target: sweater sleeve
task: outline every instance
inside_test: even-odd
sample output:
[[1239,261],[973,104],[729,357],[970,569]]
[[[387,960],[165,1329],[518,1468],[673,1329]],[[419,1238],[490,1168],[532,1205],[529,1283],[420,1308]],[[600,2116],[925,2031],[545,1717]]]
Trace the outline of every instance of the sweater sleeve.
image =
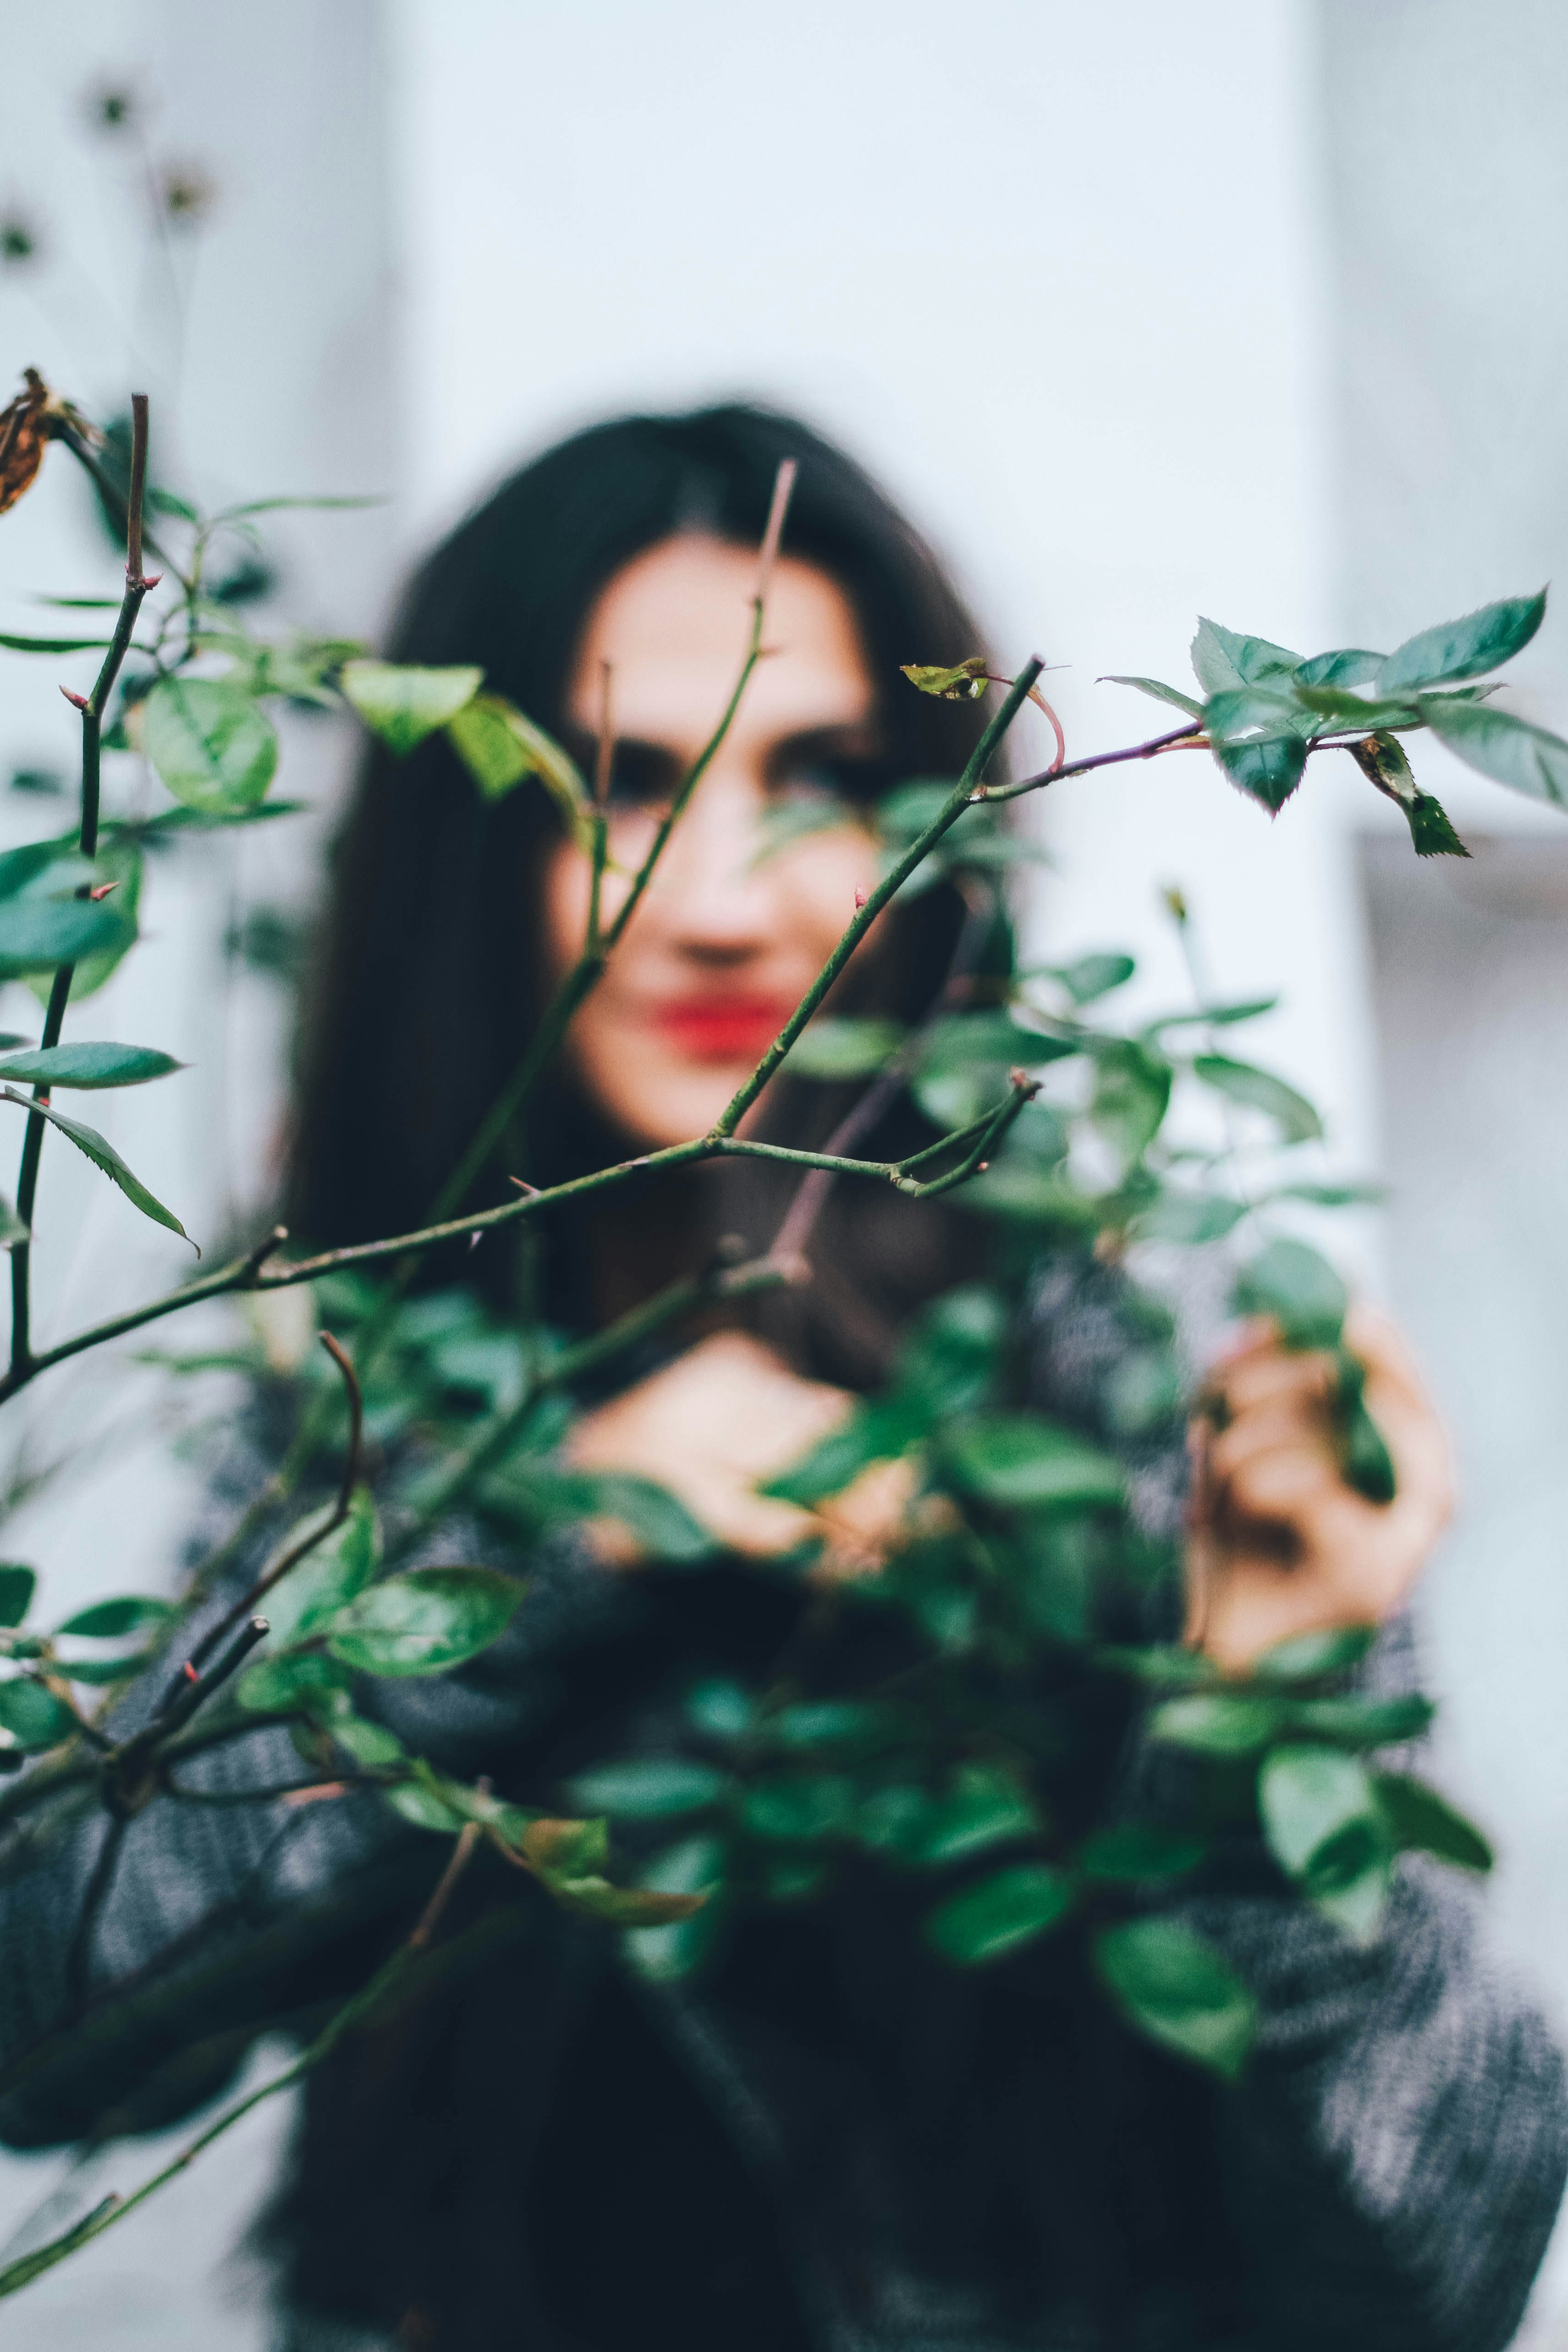
[[[1223,1952],[1260,2001],[1260,2036],[1243,2080],[1223,2107],[1223,2157],[1231,2205],[1267,2325],[1266,2342],[1291,2352],[1500,2352],[1517,2328],[1554,2223],[1568,2172],[1568,2105],[1563,2060],[1538,2010],[1488,1948],[1476,1893],[1453,1872],[1409,1856],[1401,1861],[1381,1935],[1370,1948],[1357,1947],[1284,1885],[1256,1838],[1240,1841],[1207,1892],[1181,1905],[1181,1914]],[[1185,1466],[1179,1425],[1154,1432],[1129,1447],[1103,1411],[1117,1365],[1135,1343],[1126,1286],[1113,1272],[1063,1263],[1043,1268],[1030,1301],[1033,1391],[1043,1407],[1085,1422],[1125,1460],[1134,1517],[1169,1539],[1180,1533]],[[1390,1696],[1416,1687],[1418,1661],[1408,1619],[1390,1624],[1354,1680],[1369,1695]],[[1185,1779],[1179,1759],[1145,1748],[1130,1761],[1130,1807],[1163,1809]]]
[[[444,1856],[434,1839],[404,1822],[373,1790],[302,1802],[245,1795],[310,1780],[285,1727],[262,1725],[191,1756],[178,1767],[179,1796],[162,1791],[128,1822],[106,1811],[94,1780],[71,1785],[0,1822],[0,2137],[18,2147],[60,2142],[102,2127],[141,2128],[206,2096],[257,2030],[362,1980],[365,1933],[409,1915],[434,1884]],[[452,1771],[469,1775],[537,1737],[554,1716],[559,1679],[573,1653],[613,1628],[625,1608],[622,1582],[593,1567],[578,1543],[563,1539],[532,1559],[521,1605],[504,1637],[460,1673],[373,1686],[372,1708],[414,1752]],[[152,1702],[141,1687],[131,1697],[130,1723]]]
[[1198,1901],[1190,1915],[1255,1990],[1262,2011],[1260,2042],[1224,2117],[1224,2152],[1231,2200],[1271,2334],[1282,2351],[1500,2352],[1517,2327],[1555,2220],[1568,2169],[1568,2113],[1562,2060],[1541,2017],[1483,1947],[1472,1898],[1433,1865],[1403,1863],[1382,1936],[1372,1950],[1354,1948],[1327,1922],[1282,1894]]

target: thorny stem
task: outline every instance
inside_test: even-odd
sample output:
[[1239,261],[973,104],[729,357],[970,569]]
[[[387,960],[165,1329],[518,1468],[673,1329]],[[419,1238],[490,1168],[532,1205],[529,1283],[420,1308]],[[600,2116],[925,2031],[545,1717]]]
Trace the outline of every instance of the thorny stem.
[[701,781],[725,740],[762,652],[762,635],[767,595],[797,469],[793,459],[779,466],[760,551],[748,646],[731,696],[712,734],[685,774],[660,820],[652,843],[613,919],[562,980],[519,1063],[435,1202],[433,1219],[439,1221],[464,1198],[555,1053],[574,1014],[601,978],[610,956],[622,939],[662,858],[670,837]]
[[[148,403],[145,394],[132,395],[132,440],[130,496],[127,507],[128,559],[125,589],[111,641],[90,695],[81,709],[82,745],[78,849],[89,860],[97,852],[99,810],[102,718],[131,637],[137,615],[151,585],[142,570],[142,514],[148,438]],[[30,1235],[46,1121],[35,1109],[27,1117],[17,1182],[16,1214],[26,1234],[12,1250],[11,1378],[25,1372],[30,1362]],[[67,963],[55,971],[40,1044],[45,1051],[57,1044],[70,992],[74,966]],[[47,1104],[50,1093],[47,1084],[34,1087],[33,1101]],[[84,883],[76,895],[86,898],[91,886]]]
[[1015,782],[981,788],[974,796],[977,800],[993,803],[1010,801],[1062,780],[1111,765],[1150,758],[1169,749],[1209,749],[1201,718],[1144,743],[1117,751],[1091,755],[1071,762],[1064,762]]
[[716,1139],[732,1136],[838,978],[865,934],[904,883],[968,805],[990,760],[1044,667],[1043,660],[1033,656],[1024,666],[984,731],[961,776],[940,812],[870,893],[775,1041],[717,1119],[711,1133]]

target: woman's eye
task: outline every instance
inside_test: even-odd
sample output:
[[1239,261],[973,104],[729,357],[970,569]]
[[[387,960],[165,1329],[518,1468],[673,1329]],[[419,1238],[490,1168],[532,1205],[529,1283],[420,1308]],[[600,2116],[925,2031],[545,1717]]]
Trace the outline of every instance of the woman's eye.
[[680,781],[681,769],[672,755],[654,746],[625,741],[616,745],[612,761],[607,801],[612,809],[640,809],[669,803]]
[[821,757],[790,761],[781,766],[771,782],[769,796],[775,804],[806,803],[827,801],[859,808],[869,806],[887,790],[890,780],[884,762],[869,757]]

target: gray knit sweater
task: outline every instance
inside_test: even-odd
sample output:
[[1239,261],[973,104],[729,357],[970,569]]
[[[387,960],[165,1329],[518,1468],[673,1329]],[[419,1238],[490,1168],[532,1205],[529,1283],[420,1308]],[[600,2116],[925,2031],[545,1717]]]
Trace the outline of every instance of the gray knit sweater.
[[[1406,1863],[1379,1941],[1358,1949],[1249,1864],[1184,1903],[1256,1991],[1263,2018],[1260,2044],[1239,2087],[1221,2095],[1150,2053],[1113,2061],[1130,2137],[1102,2147],[1085,2231],[1110,2217],[1100,2270],[1080,2265],[1068,2213],[1085,2147],[1113,2097],[1096,2090],[1095,2035],[1027,1954],[949,1995],[891,1946],[868,2003],[836,1960],[810,2014],[744,1955],[708,1983],[635,1990],[634,2007],[690,2080],[787,2252],[806,2343],[820,2352],[1189,2352],[1249,2346],[1294,2352],[1500,2352],[1517,2326],[1568,2171],[1568,2112],[1562,2062],[1537,2012],[1485,1951],[1472,1895],[1447,1874]],[[0,1835],[0,2137],[26,2147],[162,2118],[204,2097],[256,2032],[333,1990],[333,1956],[399,1934],[440,1867],[443,1848],[367,1792],[293,1807],[156,1801],[127,1825],[113,1825],[89,1788],[61,1795]],[[605,1576],[570,1541],[537,1559],[519,1613],[504,1640],[461,1674],[382,1687],[385,1713],[411,1748],[467,1772],[546,1743],[601,1654],[656,1657],[674,1582]],[[1002,2073],[975,2057],[976,2140],[1008,2148],[1007,2185],[975,2192],[976,2218],[960,2223],[961,2187],[925,2216],[935,2154],[916,2095],[936,2034],[984,2053],[1006,2017]],[[614,1966],[612,1938],[549,1924],[531,1960],[538,2067],[570,2068],[559,2049]],[[1197,2274],[1173,2284],[1139,2207],[1187,2162],[1197,2134],[1224,2214]],[[301,1768],[287,1731],[263,1727],[188,1761],[182,1782],[206,1797],[298,1780]],[[1043,1349],[1039,1391],[1050,1399],[1064,1361],[1080,1394],[1098,1341],[1059,1300]],[[297,2305],[293,2345],[390,2343],[396,2313],[316,2315]],[[617,2341],[552,2322],[541,2308],[514,2338],[531,2347]],[[840,1932],[831,1920],[791,1927],[803,1982]],[[1385,1643],[1373,1670],[1385,1688],[1408,1684],[1408,1644]],[[469,2352],[508,2340],[475,2324],[430,2339]],[[998,2203],[1023,2214],[1019,2243],[996,2250]],[[1148,1465],[1147,1515],[1166,1508]],[[1110,2318],[1092,2281],[1111,2282]]]

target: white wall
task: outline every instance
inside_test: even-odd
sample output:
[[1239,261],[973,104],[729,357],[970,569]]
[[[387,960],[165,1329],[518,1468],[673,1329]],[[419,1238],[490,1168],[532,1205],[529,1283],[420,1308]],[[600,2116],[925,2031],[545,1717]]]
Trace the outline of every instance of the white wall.
[[[412,544],[453,515],[484,482],[565,427],[627,407],[750,394],[798,407],[862,455],[936,538],[972,592],[1006,661],[1037,649],[1067,667],[1050,681],[1075,750],[1111,747],[1158,730],[1161,707],[1092,680],[1106,669],[1181,677],[1198,612],[1310,648],[1326,641],[1325,340],[1310,14],[1291,0],[1127,0],[1110,7],[988,0],[958,21],[936,0],[741,12],[711,0],[656,11],[624,0],[399,0],[395,12],[405,362],[412,417],[406,528]],[[1190,884],[1217,974],[1238,992],[1284,983],[1291,1002],[1259,1045],[1329,1104],[1348,1152],[1372,1148],[1354,936],[1333,826],[1310,807],[1270,824],[1199,755],[1061,787],[1045,819],[1063,872],[1040,912],[1053,946],[1146,946],[1157,994],[1186,1001],[1154,897],[1166,879]]]

